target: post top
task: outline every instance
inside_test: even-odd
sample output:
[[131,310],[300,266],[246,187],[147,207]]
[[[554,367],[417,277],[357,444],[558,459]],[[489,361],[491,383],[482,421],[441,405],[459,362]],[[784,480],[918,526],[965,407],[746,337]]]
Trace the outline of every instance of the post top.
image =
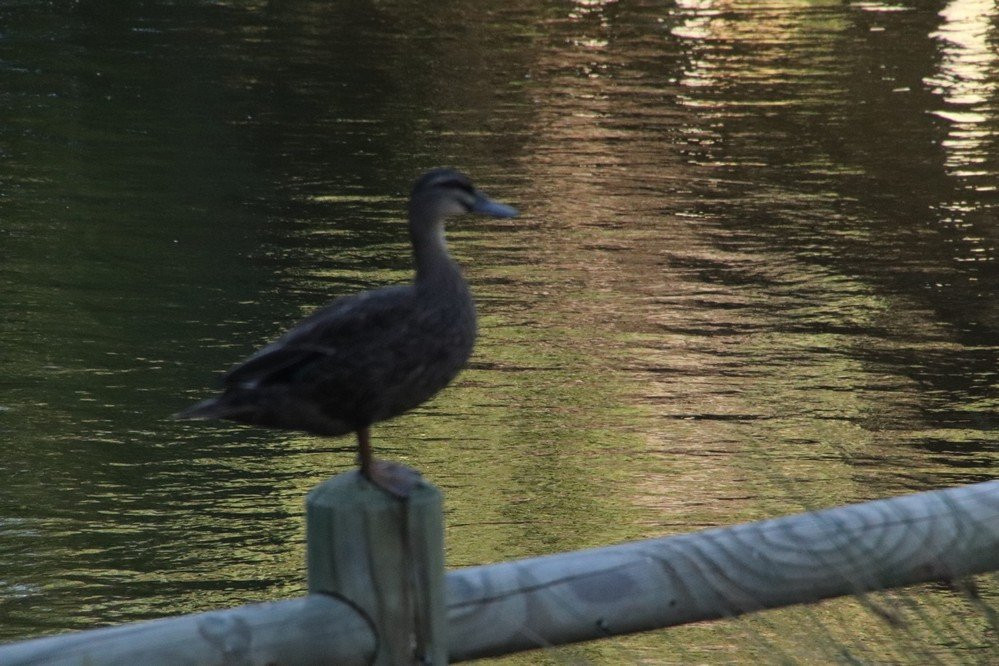
[[438,488],[424,479],[417,471],[408,467],[404,468],[416,476],[408,498],[399,498],[371,483],[356,469],[336,475],[321,482],[311,489],[306,498],[306,506],[321,507],[342,506],[353,504],[375,504],[379,503],[392,504],[418,504],[430,501],[441,502],[441,494]]

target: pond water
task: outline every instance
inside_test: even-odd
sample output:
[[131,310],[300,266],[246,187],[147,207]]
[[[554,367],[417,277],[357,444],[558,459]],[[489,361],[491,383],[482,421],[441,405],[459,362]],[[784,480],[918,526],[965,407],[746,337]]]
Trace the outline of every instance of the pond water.
[[[490,194],[523,210],[516,220],[458,219],[448,238],[478,297],[481,337],[469,368],[431,404],[373,430],[377,454],[412,464],[446,492],[448,565],[462,566],[669,534],[991,478],[999,455],[999,269],[999,35],[995,2],[984,0],[861,2],[774,0],[381,2],[36,2],[5,0],[0,9],[0,576],[0,640],[297,596],[304,591],[302,496],[319,480],[353,466],[353,443],[221,424],[173,422],[169,415],[212,392],[219,373],[333,296],[410,278],[404,195],[419,172],[442,163],[463,168]],[[996,649],[997,578],[982,577],[979,602],[959,592],[928,587],[515,657],[513,663],[631,663],[847,661],[985,663]]]

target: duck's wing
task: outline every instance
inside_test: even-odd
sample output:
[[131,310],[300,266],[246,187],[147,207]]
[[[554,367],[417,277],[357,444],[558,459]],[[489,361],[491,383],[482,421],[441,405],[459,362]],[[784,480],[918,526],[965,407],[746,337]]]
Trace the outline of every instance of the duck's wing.
[[224,385],[250,388],[263,385],[289,382],[302,376],[318,364],[328,367],[336,365],[338,360],[351,357],[381,340],[391,339],[397,330],[404,327],[413,311],[411,286],[399,286],[365,292],[341,298],[314,313],[274,342],[259,351],[229,371],[223,378]]

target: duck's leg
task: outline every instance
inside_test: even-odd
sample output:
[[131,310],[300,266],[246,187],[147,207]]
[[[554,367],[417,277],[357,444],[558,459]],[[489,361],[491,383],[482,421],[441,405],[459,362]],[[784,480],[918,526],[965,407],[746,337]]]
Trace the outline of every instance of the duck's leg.
[[358,429],[356,432],[358,443],[358,451],[357,458],[361,474],[372,481],[372,464],[373,460],[370,442],[370,429],[366,426]]
[[364,427],[357,430],[358,448],[358,460],[361,474],[373,484],[400,499],[407,499],[421,478],[420,472],[399,463],[374,459],[370,443],[370,432],[368,427]]

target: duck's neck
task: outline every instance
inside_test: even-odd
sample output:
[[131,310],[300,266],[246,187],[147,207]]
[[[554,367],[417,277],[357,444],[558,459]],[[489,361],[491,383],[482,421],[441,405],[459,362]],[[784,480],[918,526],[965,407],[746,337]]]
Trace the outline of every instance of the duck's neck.
[[415,281],[417,285],[431,285],[444,286],[448,284],[463,283],[459,267],[450,257],[444,235],[443,219],[430,219],[411,216],[410,230],[416,274]]

